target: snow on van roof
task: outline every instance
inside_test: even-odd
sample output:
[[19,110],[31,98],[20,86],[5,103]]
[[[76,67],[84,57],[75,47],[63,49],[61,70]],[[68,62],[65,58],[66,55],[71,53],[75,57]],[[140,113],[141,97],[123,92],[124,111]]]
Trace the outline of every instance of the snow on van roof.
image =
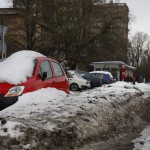
[[104,74],[108,74],[113,78],[112,74],[110,72],[106,71],[93,71],[89,73],[97,73]]
[[37,57],[45,57],[45,56],[37,52],[29,50],[21,50],[23,51],[19,51],[13,54],[5,60],[1,62],[0,63],[0,71],[1,69],[0,78],[0,82],[2,83],[7,82],[5,83],[16,84],[14,85],[20,84],[26,82],[27,78],[27,77],[31,77],[32,75],[34,64],[33,60]]

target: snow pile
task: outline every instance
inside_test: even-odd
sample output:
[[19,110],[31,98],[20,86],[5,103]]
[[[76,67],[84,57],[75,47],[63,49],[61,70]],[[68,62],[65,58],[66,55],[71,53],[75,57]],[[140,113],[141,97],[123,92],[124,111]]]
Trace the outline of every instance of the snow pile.
[[[0,136],[7,136],[11,135],[13,137],[15,133],[17,137],[18,136],[24,133],[23,137],[30,136],[28,131],[34,129],[43,135],[42,131],[50,133],[49,131],[54,133],[60,130],[63,135],[67,132],[68,135],[76,135],[83,140],[85,138],[90,136],[94,136],[100,133],[101,135],[101,131],[109,129],[107,124],[109,120],[116,127],[124,120],[126,124],[126,120],[122,119],[121,110],[125,111],[122,106],[126,103],[129,103],[128,99],[134,101],[133,106],[134,108],[136,103],[139,106],[138,100],[134,97],[139,97],[138,94],[141,93],[141,98],[145,93],[150,93],[150,85],[142,84],[137,83],[134,85],[130,83],[122,82],[117,82],[112,84],[103,86],[98,88],[95,88],[91,90],[87,90],[83,92],[72,92],[68,94],[60,90],[53,88],[49,88],[41,89],[37,91],[24,94],[25,95],[20,96],[18,102],[11,106],[1,111],[0,112],[0,118],[9,120],[7,126],[7,127],[1,125],[0,130]],[[16,124],[13,122],[20,122],[21,126],[25,128],[24,132],[21,132],[20,126],[19,128],[14,127]],[[111,116],[116,117],[117,121],[112,119]],[[36,131],[32,136],[33,140],[36,133]],[[10,129],[5,132],[5,128]],[[29,142],[25,143],[29,145]],[[40,135],[38,138],[41,139]]]
[[141,132],[141,136],[138,138],[137,138],[131,142],[134,142],[135,146],[134,144],[134,149],[132,150],[149,150],[150,148],[150,126],[148,126]]
[[[136,94],[136,92],[139,92],[135,86],[129,83],[122,82],[118,82],[110,85],[105,85],[101,87],[91,90],[79,93],[77,92],[71,92],[70,95],[69,95],[62,91],[58,90],[54,88],[49,88],[41,89],[37,91],[24,94],[24,95],[20,96],[18,102],[0,112],[0,116],[22,118],[28,118],[37,113],[44,113],[46,109],[47,110],[51,111],[51,117],[55,118],[59,116],[64,116],[66,117],[70,115],[74,115],[76,112],[81,110],[81,106],[88,107],[85,109],[89,109],[90,105],[89,103],[89,99],[94,101],[98,101],[100,103],[109,103],[115,100],[119,99],[119,101],[123,101],[127,99],[128,97],[123,96],[127,93],[131,93],[129,94],[132,95]],[[143,87],[147,87],[147,91],[149,89],[150,92],[150,86],[142,85],[144,86],[139,86],[139,89],[143,89]]]
[[33,60],[37,57],[45,57],[45,56],[37,52],[28,50],[22,50],[24,51],[20,51],[13,54],[5,60],[1,62],[0,63],[0,71],[1,69],[0,78],[0,82],[6,82],[11,84],[15,84],[16,85],[21,83],[26,82],[27,78],[27,77],[31,77],[33,72],[34,64]]
[[0,117],[8,117],[13,118],[11,117],[20,118],[28,118],[37,113],[43,113],[47,110],[51,111],[51,117],[55,118],[59,116],[66,116],[66,117],[71,114],[74,115],[76,112],[81,110],[81,106],[88,107],[85,109],[89,109],[90,106],[89,101],[94,101],[102,104],[107,103],[109,103],[115,101],[120,101],[118,102],[124,101],[132,96],[133,96],[140,92],[150,92],[150,86],[145,84],[141,84],[137,83],[134,85],[130,83],[122,82],[117,82],[110,85],[105,85],[101,87],[79,93],[80,92],[70,92],[70,95],[69,95],[62,91],[54,88],[46,88],[36,91],[24,94],[25,95],[20,96],[18,102],[0,112]]
[[8,122],[4,120],[1,121],[0,131],[0,135],[3,136],[7,136],[12,138],[17,137],[18,137],[23,134],[22,130],[24,126],[23,124],[16,122],[8,121]]
[[56,110],[60,108],[56,108],[60,105],[63,105],[63,98],[64,100],[67,96],[67,94],[65,92],[57,90],[58,89],[52,88],[45,88],[37,91],[28,93],[23,95],[19,97],[18,102],[13,105],[3,110],[0,115],[4,117],[5,116],[20,118],[27,118],[38,112],[39,113],[43,113],[45,110],[46,109]]

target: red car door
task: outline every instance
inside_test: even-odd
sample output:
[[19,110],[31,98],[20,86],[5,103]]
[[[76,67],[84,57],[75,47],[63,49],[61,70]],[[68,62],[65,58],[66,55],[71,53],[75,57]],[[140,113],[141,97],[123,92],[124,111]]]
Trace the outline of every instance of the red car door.
[[53,85],[53,74],[52,69],[50,65],[49,60],[44,59],[40,59],[38,60],[37,58],[37,62],[34,73],[33,78],[29,79],[28,82],[27,81],[25,88],[26,86],[24,93],[37,90],[42,88],[53,87],[54,83]]
[[[68,89],[69,85],[69,82],[67,77],[65,73],[59,63],[52,61],[51,64],[53,69],[54,75],[54,80],[55,84],[54,85],[56,88],[64,91],[64,89]],[[67,93],[69,92],[65,90]]]

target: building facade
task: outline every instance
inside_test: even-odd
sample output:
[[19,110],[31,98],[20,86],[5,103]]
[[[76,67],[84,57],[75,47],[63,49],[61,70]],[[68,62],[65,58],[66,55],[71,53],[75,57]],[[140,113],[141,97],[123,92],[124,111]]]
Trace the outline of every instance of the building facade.
[[[96,0],[95,1],[91,0],[33,0],[35,3],[34,7],[38,7],[38,10],[40,10],[40,14],[38,17],[38,22],[42,29],[37,28],[39,29],[35,32],[40,32],[41,36],[41,42],[39,42],[43,48],[44,49],[55,49],[56,51],[52,53],[61,53],[61,51],[69,56],[78,58],[80,56],[87,57],[88,49],[95,51],[95,56],[90,57],[92,61],[100,61],[104,59],[107,60],[121,60],[125,62],[126,58],[127,45],[128,37],[128,13],[129,11],[127,5],[124,3],[103,0],[101,3]],[[20,8],[22,7],[17,5],[17,0],[14,0],[14,10],[16,11],[18,7]],[[90,45],[89,47],[89,43],[93,43]],[[16,15],[14,18],[19,16]],[[88,48],[87,50],[86,45]],[[17,10],[20,11],[20,9]],[[82,51],[82,53],[79,52]]]
[[12,39],[10,39],[11,35],[12,35],[18,31],[14,30],[18,17],[19,17],[18,10],[14,8],[0,8],[0,25],[6,26],[7,27],[7,31],[5,37],[5,42],[7,46],[7,54],[9,55],[11,52],[10,48],[11,49],[13,47],[14,43]]

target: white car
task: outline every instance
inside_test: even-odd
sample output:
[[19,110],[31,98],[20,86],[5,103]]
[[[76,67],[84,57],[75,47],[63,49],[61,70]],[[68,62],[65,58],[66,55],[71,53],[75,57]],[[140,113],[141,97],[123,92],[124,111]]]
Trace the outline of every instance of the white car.
[[86,80],[82,77],[74,70],[71,70],[67,71],[68,75],[67,73],[69,80],[70,90],[73,91],[77,91],[78,90],[90,88],[90,81]]

